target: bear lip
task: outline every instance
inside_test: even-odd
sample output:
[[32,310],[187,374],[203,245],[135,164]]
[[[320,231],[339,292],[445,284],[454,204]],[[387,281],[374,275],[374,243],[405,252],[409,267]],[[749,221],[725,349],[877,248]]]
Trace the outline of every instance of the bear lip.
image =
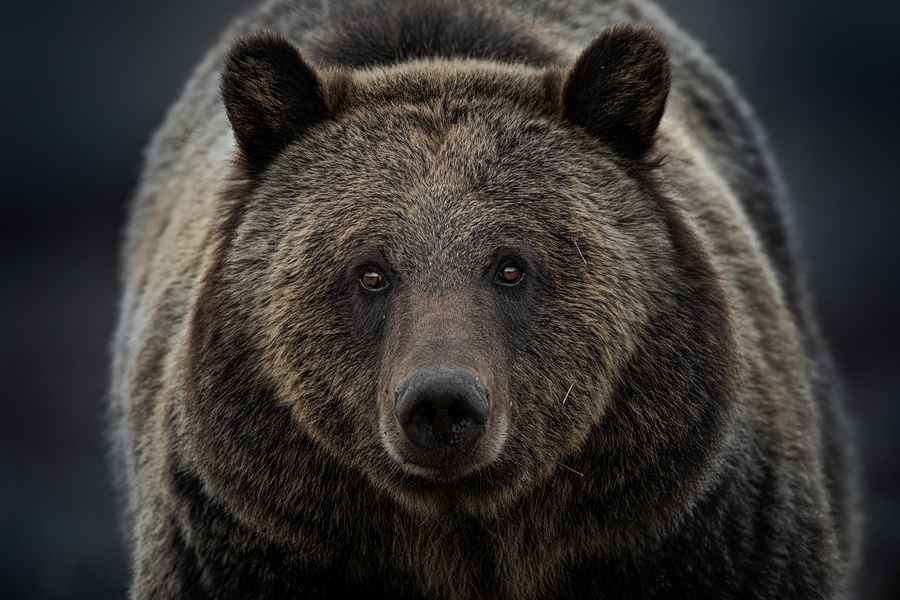
[[[477,441],[474,445],[462,451],[456,448],[422,451],[417,449],[404,439],[400,439],[393,446],[391,453],[394,459],[406,469],[430,478],[438,474],[445,476],[459,472],[464,474],[476,469],[486,462],[482,458],[484,451],[482,440]],[[485,429],[490,432],[490,419],[488,419]]]
[[490,465],[497,459],[505,443],[508,425],[503,418],[491,413],[485,423],[485,435],[470,448],[463,452],[452,449],[441,452],[421,453],[412,448],[397,430],[398,422],[394,419],[387,419],[382,424],[382,444],[393,461],[400,466],[405,474],[433,482],[447,483],[460,480]]
[[462,479],[471,474],[477,471],[485,465],[484,463],[465,461],[438,466],[424,465],[413,461],[405,460],[401,464],[407,474],[433,481],[448,483]]

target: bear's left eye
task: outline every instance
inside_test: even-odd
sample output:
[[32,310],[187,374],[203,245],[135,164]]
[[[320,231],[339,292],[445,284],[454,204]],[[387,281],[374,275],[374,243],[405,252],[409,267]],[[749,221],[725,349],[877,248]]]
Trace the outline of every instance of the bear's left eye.
[[519,284],[524,278],[525,274],[524,269],[515,263],[507,262],[501,266],[497,273],[497,278],[500,284],[511,287]]
[[375,268],[367,268],[360,277],[360,285],[366,290],[372,292],[377,292],[382,291],[388,287],[388,281],[384,274],[379,270]]

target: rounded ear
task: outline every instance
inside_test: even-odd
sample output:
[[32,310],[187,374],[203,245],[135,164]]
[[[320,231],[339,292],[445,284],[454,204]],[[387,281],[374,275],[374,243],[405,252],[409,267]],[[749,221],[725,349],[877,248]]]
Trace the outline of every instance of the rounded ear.
[[221,81],[222,98],[238,145],[248,166],[254,170],[262,169],[307,128],[330,117],[318,76],[304,61],[296,48],[283,38],[268,33],[258,35],[236,43],[227,57]]
[[610,28],[593,41],[572,67],[565,80],[562,93],[563,110],[569,121],[585,128],[630,158],[640,158],[652,147],[658,126],[663,115],[670,87],[671,76],[668,53],[659,35],[651,28],[621,25]]

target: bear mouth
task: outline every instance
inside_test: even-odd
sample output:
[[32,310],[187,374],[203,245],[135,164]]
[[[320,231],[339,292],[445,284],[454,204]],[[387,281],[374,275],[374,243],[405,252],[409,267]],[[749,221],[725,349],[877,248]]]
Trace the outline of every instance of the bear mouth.
[[[398,466],[406,479],[446,484],[457,482],[472,477],[495,463],[501,454],[506,442],[508,427],[508,421],[503,414],[493,412],[477,426],[485,432],[475,441],[468,444],[451,444],[438,448],[431,446],[416,445],[401,429],[401,425],[393,415],[382,414],[379,425],[382,445],[394,464]],[[453,435],[453,431],[447,431],[448,435]]]
[[400,463],[405,473],[414,477],[425,479],[441,483],[451,483],[463,479],[485,467],[484,463],[476,462],[468,460],[454,462],[439,466],[425,465],[410,461],[404,461]]
[[424,453],[419,448],[414,446],[400,436],[388,434],[383,437],[383,444],[392,460],[399,465],[403,473],[415,478],[447,483],[462,479],[484,468],[492,462],[497,454],[484,446],[489,444],[482,443],[460,450],[454,447],[439,450],[431,449]]

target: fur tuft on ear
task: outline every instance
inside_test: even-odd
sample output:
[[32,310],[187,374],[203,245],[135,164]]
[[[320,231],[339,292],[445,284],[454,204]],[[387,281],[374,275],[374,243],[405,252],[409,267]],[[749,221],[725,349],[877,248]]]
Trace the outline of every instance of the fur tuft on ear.
[[221,91],[226,111],[238,145],[248,166],[255,171],[265,167],[290,143],[296,140],[305,129],[331,116],[323,96],[322,87],[317,74],[304,61],[299,52],[292,44],[275,34],[265,33],[237,42],[228,55],[222,77]]
[[582,54],[571,69],[564,83],[562,95],[563,109],[570,122],[585,128],[630,158],[641,158],[652,147],[657,129],[664,112],[670,87],[671,75],[668,53],[660,36],[651,28],[621,25],[610,28],[599,36]]

